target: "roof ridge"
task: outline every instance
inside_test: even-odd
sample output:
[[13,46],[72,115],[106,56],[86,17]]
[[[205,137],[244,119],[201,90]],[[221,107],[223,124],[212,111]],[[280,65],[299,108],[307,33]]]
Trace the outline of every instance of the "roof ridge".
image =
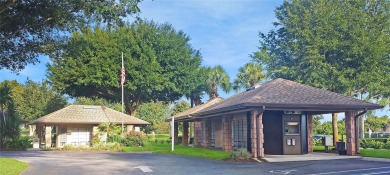
[[[302,83],[296,82],[291,80],[283,79],[284,80],[289,82],[298,84],[304,86],[308,88],[316,89],[317,90],[321,90],[331,94],[334,95],[345,97],[355,101],[363,102],[367,104],[376,104],[374,103],[358,99],[351,96],[346,95],[341,93],[334,92],[330,90],[323,88],[316,87],[312,86]],[[282,79],[281,77],[280,79]]]

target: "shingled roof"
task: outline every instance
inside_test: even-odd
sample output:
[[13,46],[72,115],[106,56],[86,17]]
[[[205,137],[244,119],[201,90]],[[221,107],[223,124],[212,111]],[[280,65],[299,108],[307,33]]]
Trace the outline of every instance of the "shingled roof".
[[98,124],[106,122],[109,122],[117,124],[122,124],[122,115],[124,118],[124,124],[140,124],[145,125],[150,123],[132,116],[119,112],[107,107],[101,106],[79,105],[71,105],[64,108],[44,116],[33,121],[32,124]]
[[326,90],[313,87],[288,80],[279,78],[274,80],[266,82],[252,89],[237,94],[217,104],[198,111],[193,115],[206,115],[254,107],[258,108],[259,107],[270,110],[289,110],[322,111],[343,112],[343,111],[379,109],[384,107],[373,103],[363,101]]
[[[220,102],[223,101],[223,98],[218,97],[213,99],[212,99],[203,104],[195,106],[177,114],[173,116],[175,120],[179,120],[177,121],[188,119],[186,118],[191,118],[191,115],[199,111],[211,106]],[[169,121],[173,118],[171,117],[167,119],[165,120],[168,121]]]

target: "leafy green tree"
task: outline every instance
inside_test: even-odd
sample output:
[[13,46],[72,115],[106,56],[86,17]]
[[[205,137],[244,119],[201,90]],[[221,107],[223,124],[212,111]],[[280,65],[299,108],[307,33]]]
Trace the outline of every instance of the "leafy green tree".
[[[270,77],[275,78],[280,77],[304,83],[316,87],[352,96],[365,95],[367,100],[372,99],[376,101],[390,98],[390,49],[387,45],[390,45],[390,2],[385,0],[342,1],[334,0],[290,0],[285,2],[275,10],[278,21],[274,23],[276,28],[267,34],[260,33],[260,44],[259,51],[253,54],[253,58],[265,66]],[[334,112],[332,121],[337,122],[337,114]]]
[[98,97],[117,102],[121,102],[120,77],[121,60],[120,57],[123,51],[124,57],[126,73],[126,81],[124,84],[124,101],[128,114],[133,115],[141,103],[145,103],[155,100],[170,102],[180,99],[183,95],[188,94],[194,87],[192,83],[195,76],[194,74],[200,66],[201,59],[196,51],[189,44],[190,38],[181,31],[177,31],[169,24],[158,24],[156,23],[139,20],[129,26],[112,29],[103,29],[95,28],[94,30],[88,29],[74,33],[67,45],[63,50],[61,57],[55,61],[49,67],[49,78],[57,89],[73,97]]
[[[149,131],[145,131],[148,133],[152,131],[156,131],[158,133],[165,133],[170,125],[166,125],[165,119],[172,115],[171,114],[170,105],[166,103],[159,101],[156,102],[152,102],[146,103],[141,104],[138,109],[136,115],[136,117],[149,122],[151,123],[150,128],[145,128]],[[161,127],[159,126],[161,125],[166,127],[168,128]]]
[[61,45],[66,38],[67,34],[84,27],[97,26],[104,24],[109,26],[120,25],[124,24],[123,18],[139,12],[138,3],[142,0],[122,0],[118,1],[108,0],[92,0],[82,1],[74,0],[70,1],[56,0],[26,0],[22,1],[14,0],[2,0],[0,6],[0,64],[0,69],[5,68],[14,71],[18,71],[24,68],[27,63],[36,63],[38,54],[46,54],[56,50],[56,45]]
[[390,53],[390,20],[390,2],[385,0],[340,1],[335,0],[290,0],[285,2],[275,10],[278,21],[274,23],[276,28],[267,34],[260,33],[260,44],[259,51],[253,54],[253,58],[264,65],[270,77],[275,78],[279,77],[293,80],[317,87],[348,95],[355,95],[364,94],[369,99],[378,99],[389,98],[390,94]]
[[191,107],[202,104],[202,96],[208,91],[206,81],[208,77],[208,73],[210,69],[210,68],[201,66],[203,67],[199,67],[196,71],[194,71],[195,78],[193,78],[191,89],[185,96],[190,100]]
[[233,89],[237,90],[243,88],[247,88],[255,86],[258,83],[265,78],[266,78],[266,76],[263,72],[263,68],[260,64],[252,62],[246,64],[242,67],[240,67],[239,71],[236,78],[233,83]]
[[22,118],[31,121],[50,113],[60,109],[66,106],[67,104],[66,98],[60,94],[56,93],[50,86],[46,80],[41,83],[36,83],[30,80],[28,80],[22,87],[21,91],[17,92],[20,94],[15,95],[13,101],[14,99],[17,114]]
[[213,99],[219,96],[218,93],[218,87],[222,88],[223,91],[228,92],[230,91],[231,87],[230,79],[228,75],[222,66],[218,65],[208,70],[208,76],[206,80],[207,88],[207,92],[209,95],[210,99]]
[[174,104],[173,108],[172,109],[171,116],[173,116],[190,108],[191,107],[189,103],[185,101],[181,101],[179,102]]
[[373,132],[383,132],[384,128],[390,123],[390,119],[387,115],[380,117],[374,116],[370,116],[366,119],[365,124],[365,128],[367,132],[370,128]]
[[331,135],[333,133],[332,128],[332,123],[331,121],[327,121],[323,123],[315,128],[314,129],[313,127],[314,133],[327,135]]
[[320,134],[322,133],[318,133],[318,132],[316,128],[318,128],[321,124],[321,120],[325,118],[321,115],[314,115],[313,118],[313,124],[312,122],[313,126],[312,124],[313,130],[313,134]]

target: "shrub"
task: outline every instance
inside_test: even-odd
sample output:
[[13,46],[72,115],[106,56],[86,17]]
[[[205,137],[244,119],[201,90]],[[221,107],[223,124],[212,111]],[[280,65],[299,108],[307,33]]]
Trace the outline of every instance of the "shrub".
[[375,149],[383,149],[385,145],[385,143],[377,141],[372,141],[373,143],[372,142],[372,147]]
[[136,146],[136,147],[140,146],[144,146],[146,145],[147,137],[141,132],[130,131],[126,139],[125,140],[125,145],[128,146]]
[[121,147],[120,143],[114,142],[112,143],[100,143],[93,146],[92,149],[96,151],[121,151]]
[[362,148],[366,148],[383,149],[390,149],[390,143],[389,139],[377,138],[365,138],[360,140],[360,145]]
[[237,150],[230,153],[230,158],[233,159],[240,159],[245,160],[251,158],[251,154],[245,149],[241,148]]
[[112,142],[121,143],[122,141],[122,137],[118,135],[111,135],[107,138],[107,142],[112,143]]
[[165,140],[160,140],[160,143],[163,144],[164,144]]
[[10,139],[6,141],[6,145],[7,149],[12,150],[27,150],[27,148],[31,148],[32,147],[31,142],[32,144],[32,140],[27,136],[25,136],[18,138]]
[[365,139],[361,139],[360,142],[360,147],[365,148],[369,148],[370,146],[370,145],[369,141]]
[[91,142],[92,142],[92,145],[95,145],[100,143],[100,139],[98,135],[94,135]]
[[390,142],[388,142],[384,145],[384,149],[390,149]]
[[70,150],[74,150],[74,146],[71,144],[65,144],[63,149],[69,151]]

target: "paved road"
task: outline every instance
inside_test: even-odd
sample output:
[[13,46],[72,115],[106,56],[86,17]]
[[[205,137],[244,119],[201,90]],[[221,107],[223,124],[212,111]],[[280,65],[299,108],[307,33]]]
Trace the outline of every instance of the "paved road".
[[298,174],[327,175],[327,174],[336,175],[352,174],[359,175],[390,174],[390,162],[372,161],[376,159],[367,160],[362,158],[337,160],[309,161],[268,163],[264,162],[260,163],[242,163],[219,161],[198,158],[169,155],[163,155],[147,153],[106,153],[76,152],[35,151],[26,151],[24,152],[0,152],[0,156],[12,157],[29,163],[29,167],[22,174],[26,175],[47,174],[103,174],[126,174],[143,175],[147,174],[170,175],[195,175],[199,174],[203,175],[210,174],[236,175],[247,174],[262,174],[266,175],[285,174],[289,174],[293,175]]

